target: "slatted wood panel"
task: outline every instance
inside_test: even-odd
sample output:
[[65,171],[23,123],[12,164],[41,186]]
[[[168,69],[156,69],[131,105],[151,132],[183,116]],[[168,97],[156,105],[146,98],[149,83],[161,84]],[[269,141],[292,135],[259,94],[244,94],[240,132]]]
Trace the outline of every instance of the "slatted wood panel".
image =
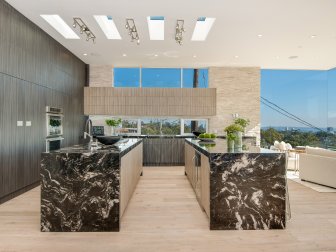
[[184,116],[207,117],[216,115],[216,88],[210,88],[130,88],[96,87],[86,87],[84,91],[84,113],[87,115],[107,115],[130,116]]
[[[85,64],[57,42],[4,1],[0,0],[0,137],[0,204],[4,197],[39,181],[39,171],[40,153],[45,150],[46,123],[45,106],[49,105],[64,108],[64,145],[71,145],[77,143],[82,135],[84,122],[83,115],[83,89],[85,82]],[[17,120],[33,122],[31,127],[16,127]]]
[[143,142],[144,146],[144,152],[143,156],[144,158],[143,163],[144,161],[144,166],[179,166],[184,165],[184,149],[185,143],[184,145],[185,138],[145,138]]

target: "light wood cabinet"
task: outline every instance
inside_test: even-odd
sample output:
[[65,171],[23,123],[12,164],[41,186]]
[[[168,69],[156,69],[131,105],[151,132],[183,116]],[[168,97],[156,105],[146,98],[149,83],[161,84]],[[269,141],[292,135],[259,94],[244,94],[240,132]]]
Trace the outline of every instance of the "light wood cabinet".
[[194,158],[195,152],[194,148],[189,145],[190,144],[185,144],[185,172],[187,177],[191,184],[193,188],[195,187],[194,178],[195,177],[194,174],[195,170],[194,169]]
[[122,216],[128,204],[128,203],[132,196],[140,177],[143,170],[143,144],[141,143],[128,153],[121,158],[120,171],[120,217]]
[[201,181],[201,203],[208,217],[210,217],[210,167],[209,158],[206,156],[202,154],[201,155],[201,167],[200,171]]
[[210,216],[210,169],[209,158],[203,154],[200,153],[200,167],[196,168],[195,163],[195,150],[190,144],[185,144],[185,170],[187,177],[191,184],[195,192],[198,192],[198,200],[201,206],[205,211],[209,218]]

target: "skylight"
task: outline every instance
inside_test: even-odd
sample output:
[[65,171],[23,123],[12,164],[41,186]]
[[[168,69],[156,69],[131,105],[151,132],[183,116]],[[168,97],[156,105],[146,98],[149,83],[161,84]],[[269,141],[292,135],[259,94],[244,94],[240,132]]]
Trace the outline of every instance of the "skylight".
[[43,19],[49,23],[53,28],[61,34],[64,38],[69,39],[80,39],[78,35],[71,29],[59,15],[40,15]]
[[147,18],[149,33],[150,40],[164,40],[164,17],[162,16],[148,16]]
[[120,33],[119,32],[111,16],[101,15],[94,15],[94,17],[102,30],[108,39],[121,39]]
[[212,26],[215,21],[215,18],[201,17],[200,16],[197,20],[192,36],[192,41],[205,41]]

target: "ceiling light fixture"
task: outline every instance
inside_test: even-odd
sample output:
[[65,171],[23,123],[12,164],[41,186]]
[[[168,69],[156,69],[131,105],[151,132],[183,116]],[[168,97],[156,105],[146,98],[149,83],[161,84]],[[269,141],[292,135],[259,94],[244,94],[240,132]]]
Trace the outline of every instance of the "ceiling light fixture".
[[122,56],[125,57],[128,55],[124,53]]
[[78,24],[78,27],[79,25],[81,35],[82,34],[85,33],[86,37],[86,41],[89,41],[91,38],[94,44],[95,42],[96,37],[88,27],[83,21],[81,18],[77,17],[72,19],[74,20],[73,27],[76,28]]
[[150,40],[164,40],[164,17],[162,16],[148,16],[147,19]]
[[175,41],[180,45],[184,44],[183,43],[183,33],[185,32],[184,25],[184,20],[177,20],[176,26]]
[[129,34],[131,38],[131,42],[134,42],[136,40],[138,46],[140,43],[139,34],[138,34],[134,20],[135,19],[128,18],[126,19],[126,23],[125,27],[128,31],[128,35]]
[[237,55],[233,57],[237,58],[236,59],[240,57]]
[[197,20],[192,36],[192,41],[205,41],[207,37],[209,32],[213,25],[215,21],[215,18],[201,17],[200,16]]
[[153,55],[156,57],[158,57],[158,54]]
[[261,38],[262,38],[263,35],[262,34],[258,34],[258,37]]
[[59,15],[39,15],[47,22],[58,32],[65,38],[68,39],[80,39],[78,35],[71,29]]
[[85,53],[82,55],[86,56],[89,54]]
[[198,56],[194,55],[193,54],[193,58],[196,58]]
[[314,38],[316,38],[316,35],[311,35],[312,40]]
[[100,15],[94,15],[94,17],[100,27],[104,33],[108,40],[109,39],[116,39],[120,40],[121,38],[120,34],[112,18],[112,16]]

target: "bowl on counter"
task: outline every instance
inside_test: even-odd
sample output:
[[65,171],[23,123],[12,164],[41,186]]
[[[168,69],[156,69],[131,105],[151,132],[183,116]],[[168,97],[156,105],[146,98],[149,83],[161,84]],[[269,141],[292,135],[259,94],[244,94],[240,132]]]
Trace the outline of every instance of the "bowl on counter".
[[122,137],[120,136],[96,136],[96,137],[98,141],[99,142],[105,145],[112,145],[116,143],[122,139]]
[[192,134],[193,134],[197,137],[201,134],[205,132],[193,131],[192,130]]

